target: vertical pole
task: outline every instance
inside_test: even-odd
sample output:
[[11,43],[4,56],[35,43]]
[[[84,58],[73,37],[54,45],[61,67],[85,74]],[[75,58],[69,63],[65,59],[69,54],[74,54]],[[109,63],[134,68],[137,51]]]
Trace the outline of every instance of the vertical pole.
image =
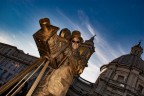
[[43,64],[44,66],[45,61],[43,61],[40,66],[38,66],[37,70],[36,68],[34,72],[32,72],[32,74],[21,84],[18,88],[11,96],[15,96],[16,93],[19,92],[24,85],[36,72],[40,69]]
[[30,72],[38,67],[45,59],[46,58],[40,58],[38,59],[28,67],[24,70],[19,73],[13,78],[7,82],[7,83],[0,87],[0,96],[2,94],[12,86],[17,82],[19,81],[26,75]]
[[43,75],[46,70],[47,66],[48,68],[49,61],[47,61],[42,69],[40,73],[31,87],[26,96],[31,96],[33,92],[37,86],[41,79]]

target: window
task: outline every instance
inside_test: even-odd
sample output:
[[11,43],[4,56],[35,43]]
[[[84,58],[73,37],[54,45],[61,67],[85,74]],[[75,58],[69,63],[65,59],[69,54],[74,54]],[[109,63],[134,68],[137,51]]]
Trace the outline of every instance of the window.
[[139,84],[138,87],[138,92],[141,93],[142,93],[144,87],[143,86]]
[[117,80],[117,81],[122,82],[124,82],[124,76],[118,75]]
[[10,73],[6,76],[6,80],[8,80],[10,77],[11,76],[13,75]]
[[117,78],[118,83],[120,83],[119,85],[120,87],[124,87],[126,86],[122,83],[124,83],[124,79],[125,77],[121,75],[118,75]]
[[4,73],[3,71],[2,76],[8,71],[4,70]]
[[10,59],[4,58],[1,63],[1,66],[5,66],[6,64],[9,60]]
[[8,72],[5,70],[4,70],[0,77],[1,80],[4,79],[4,75]]
[[3,71],[0,67],[0,77],[1,75],[3,72]]
[[17,71],[20,66],[20,64],[16,62],[14,65],[15,69],[14,67],[13,71]]
[[9,61],[5,64],[5,67],[10,68],[11,64],[11,60],[7,60]]

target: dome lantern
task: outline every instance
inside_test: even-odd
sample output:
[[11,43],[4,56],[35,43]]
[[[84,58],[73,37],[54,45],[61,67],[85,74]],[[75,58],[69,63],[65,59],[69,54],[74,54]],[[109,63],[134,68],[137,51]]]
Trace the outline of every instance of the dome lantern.
[[141,57],[141,55],[143,52],[143,48],[141,46],[141,42],[140,40],[139,44],[136,45],[131,48],[131,53],[130,54]]

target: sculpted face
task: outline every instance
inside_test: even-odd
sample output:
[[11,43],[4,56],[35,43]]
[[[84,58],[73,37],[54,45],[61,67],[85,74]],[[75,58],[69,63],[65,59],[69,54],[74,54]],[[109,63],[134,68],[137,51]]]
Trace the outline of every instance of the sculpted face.
[[72,47],[75,51],[76,50],[78,49],[80,45],[80,41],[78,37],[74,37],[72,40]]

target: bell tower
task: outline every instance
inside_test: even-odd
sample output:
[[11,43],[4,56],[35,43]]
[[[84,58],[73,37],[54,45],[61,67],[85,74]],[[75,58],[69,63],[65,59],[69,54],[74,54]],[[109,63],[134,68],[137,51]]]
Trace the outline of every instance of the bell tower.
[[87,62],[92,54],[95,52],[94,42],[93,42],[95,35],[94,36],[90,38],[90,39],[85,41],[85,43],[82,43],[81,47],[80,45],[80,54],[82,58],[85,62],[86,66],[88,66],[87,63]]

